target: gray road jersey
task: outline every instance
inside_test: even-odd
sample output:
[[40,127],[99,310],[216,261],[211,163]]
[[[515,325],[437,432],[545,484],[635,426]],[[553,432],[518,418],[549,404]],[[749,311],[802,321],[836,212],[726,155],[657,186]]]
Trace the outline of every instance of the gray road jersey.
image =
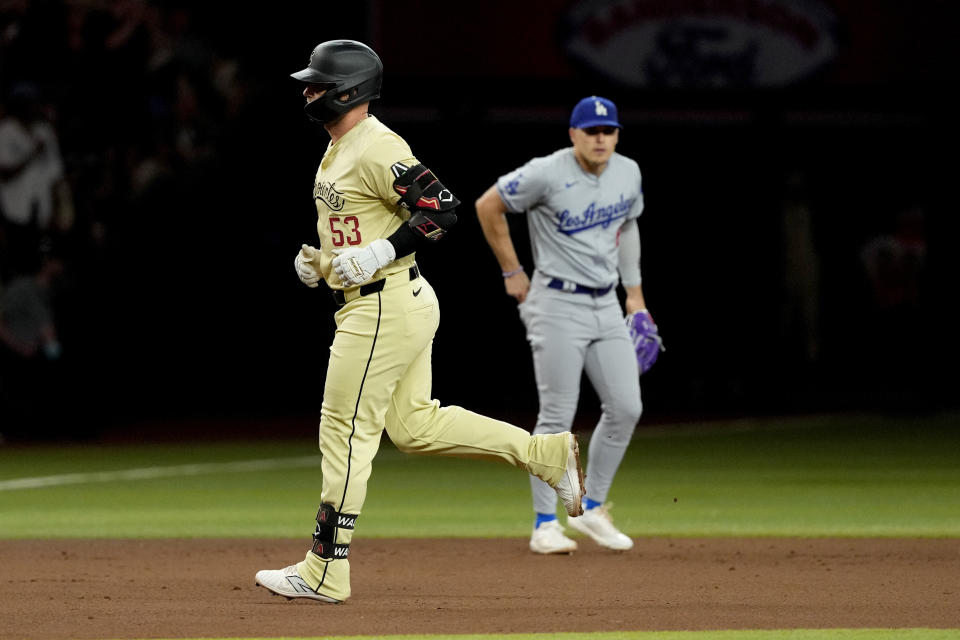
[[638,218],[644,208],[639,166],[631,159],[614,152],[601,176],[585,172],[576,161],[573,148],[567,147],[544,157],[534,158],[521,167],[500,177],[496,184],[499,195],[511,212],[527,212],[535,267],[542,273],[590,287],[604,287],[618,282],[618,234],[623,222]]

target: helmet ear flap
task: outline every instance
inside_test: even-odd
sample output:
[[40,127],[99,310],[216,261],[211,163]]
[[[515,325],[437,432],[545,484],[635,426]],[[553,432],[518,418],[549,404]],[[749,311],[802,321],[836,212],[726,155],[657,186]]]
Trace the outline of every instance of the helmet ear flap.
[[332,96],[328,94],[304,105],[304,111],[309,118],[317,123],[324,124],[333,121],[348,111],[351,107],[339,102],[336,98]]
[[[336,119],[367,98],[360,98],[360,90],[356,86],[346,90],[332,90],[321,97],[305,105],[304,110],[306,114],[311,120],[323,124]],[[345,95],[350,96],[345,100],[340,99]]]

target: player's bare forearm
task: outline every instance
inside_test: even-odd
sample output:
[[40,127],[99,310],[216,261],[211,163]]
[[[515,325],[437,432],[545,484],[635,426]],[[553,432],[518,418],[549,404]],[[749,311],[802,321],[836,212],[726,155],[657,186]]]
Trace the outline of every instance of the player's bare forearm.
[[505,216],[507,208],[497,192],[495,186],[491,186],[475,203],[479,221],[485,237],[501,268],[504,280],[505,292],[519,303],[524,302],[530,287],[529,278],[520,264],[510,233],[509,226]]
[[485,238],[493,252],[503,272],[508,273],[515,271],[521,267],[510,233],[509,226],[505,216],[506,208],[495,188],[491,186],[475,203],[478,218]]
[[641,284],[636,286],[625,287],[625,306],[627,315],[631,314],[639,310],[648,308],[646,306]]

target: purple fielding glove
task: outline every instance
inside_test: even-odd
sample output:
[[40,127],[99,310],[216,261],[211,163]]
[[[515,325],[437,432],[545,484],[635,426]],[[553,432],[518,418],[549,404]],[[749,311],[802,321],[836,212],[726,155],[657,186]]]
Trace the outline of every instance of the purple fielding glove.
[[651,316],[645,309],[626,316],[626,322],[630,336],[633,342],[641,375],[650,369],[656,361],[660,352],[665,350],[658,332],[658,329]]

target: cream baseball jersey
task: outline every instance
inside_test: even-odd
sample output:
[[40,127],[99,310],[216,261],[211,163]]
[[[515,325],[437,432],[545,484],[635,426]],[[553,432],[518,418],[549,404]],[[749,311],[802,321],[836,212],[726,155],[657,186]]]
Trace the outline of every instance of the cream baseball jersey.
[[[409,212],[399,205],[400,195],[392,189],[398,163],[405,168],[418,163],[405,141],[372,115],[362,120],[335,143],[330,143],[317,171],[313,193],[318,215],[317,227],[321,251],[318,269],[331,289],[344,289],[332,268],[333,250],[367,246],[376,239],[389,237],[410,216]],[[416,257],[412,254],[398,259],[373,275],[373,281],[410,268]]]

